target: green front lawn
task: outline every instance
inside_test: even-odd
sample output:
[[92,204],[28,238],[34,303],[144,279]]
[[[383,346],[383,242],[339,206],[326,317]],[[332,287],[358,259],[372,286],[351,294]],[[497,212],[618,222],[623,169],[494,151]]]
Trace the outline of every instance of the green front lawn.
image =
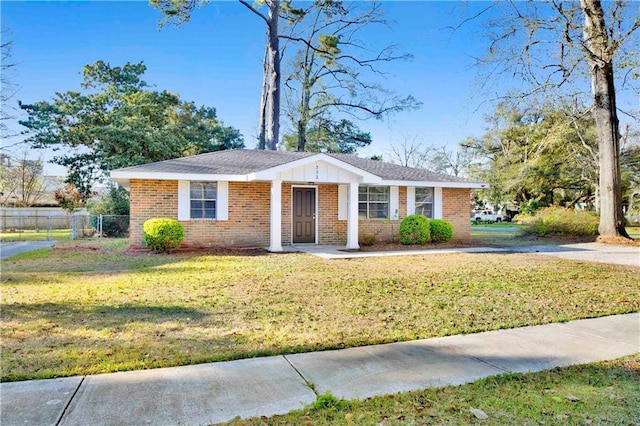
[[51,249],[22,254],[2,262],[1,299],[2,380],[19,380],[181,365],[274,354],[320,350],[458,334],[630,312],[640,309],[638,296],[639,268],[567,261],[530,254],[450,254],[327,261],[307,254],[272,254],[248,251],[162,255],[126,252],[126,240],[64,242]]
[[26,241],[39,241],[52,240],[65,241],[70,239],[71,230],[67,229],[57,229],[49,231],[45,230],[37,231],[29,230],[18,232],[5,232],[7,231],[0,232],[0,241],[3,242]]
[[[471,384],[377,397],[361,401],[342,401],[325,395],[307,409],[276,417],[233,421],[233,426],[270,425],[396,425],[452,424],[459,425],[477,424],[498,425],[636,425],[640,419],[640,354],[613,361],[580,366],[575,366],[537,373],[524,374],[509,374],[483,379]],[[488,417],[480,421],[471,410],[480,410]]]

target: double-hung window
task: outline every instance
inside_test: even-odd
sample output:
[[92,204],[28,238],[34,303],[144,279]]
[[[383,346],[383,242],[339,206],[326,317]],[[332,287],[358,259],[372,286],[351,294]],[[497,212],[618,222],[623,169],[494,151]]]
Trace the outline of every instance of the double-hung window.
[[216,219],[217,186],[216,182],[190,182],[190,219]]
[[389,216],[389,210],[390,188],[387,186],[359,186],[359,201],[358,205],[360,218],[373,219],[387,219]]
[[431,187],[415,187],[415,213],[423,215],[429,218],[433,218],[433,211],[434,189]]

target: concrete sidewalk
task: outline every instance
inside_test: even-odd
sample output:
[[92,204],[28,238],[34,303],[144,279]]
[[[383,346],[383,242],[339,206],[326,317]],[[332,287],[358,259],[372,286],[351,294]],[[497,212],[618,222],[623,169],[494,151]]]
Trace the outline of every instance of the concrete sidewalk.
[[330,392],[337,397],[353,399],[440,386],[463,384],[485,377],[510,372],[526,372],[539,371],[555,367],[613,359],[640,351],[640,313],[629,314],[531,327],[340,350],[251,359],[227,362],[79,377],[0,384],[0,422],[3,426],[32,424],[37,425],[202,425],[229,421],[235,417],[270,416],[301,408],[317,399],[311,385],[319,394]]
[[596,243],[558,244],[505,247],[481,247],[411,250],[379,251],[365,252],[347,251],[341,246],[309,245],[299,245],[291,246],[290,250],[300,251],[327,259],[343,259],[394,256],[433,255],[451,253],[533,253],[558,257],[563,259],[594,262],[636,266],[640,267],[640,247]]

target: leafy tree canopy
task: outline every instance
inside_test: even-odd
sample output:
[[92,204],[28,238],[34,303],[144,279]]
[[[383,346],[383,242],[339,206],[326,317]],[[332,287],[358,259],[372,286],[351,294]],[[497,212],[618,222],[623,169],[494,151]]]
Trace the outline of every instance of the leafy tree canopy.
[[182,101],[178,95],[165,91],[151,90],[142,77],[147,67],[141,62],[136,64],[126,63],[120,68],[99,60],[93,64],[85,66],[82,72],[84,78],[79,91],[56,92],[52,100],[20,105],[28,114],[28,119],[19,123],[28,128],[28,141],[34,148],[51,148],[62,153],[51,162],[67,167],[68,171],[67,183],[71,183],[82,193],[89,194],[93,183],[104,176],[104,171],[190,155],[245,146],[238,130],[225,126],[217,118],[215,108],[202,106],[198,107],[192,102]]
[[482,195],[497,205],[511,200],[523,206],[533,199],[541,205],[558,204],[572,206],[580,202],[593,203],[597,181],[597,139],[594,119],[591,115],[573,116],[568,105],[530,105],[526,108],[517,107],[509,103],[503,103],[498,106],[494,115],[488,119],[491,129],[480,138],[469,138],[461,144],[462,149],[476,158],[484,160],[472,166],[472,175],[492,185]]
[[[338,153],[354,154],[358,148],[364,147],[370,145],[372,141],[370,133],[361,131],[358,126],[346,119],[343,119],[338,121],[326,120],[319,122],[313,122],[316,124],[307,130],[305,150],[309,152]],[[294,150],[298,149],[298,133],[284,135],[285,150]]]

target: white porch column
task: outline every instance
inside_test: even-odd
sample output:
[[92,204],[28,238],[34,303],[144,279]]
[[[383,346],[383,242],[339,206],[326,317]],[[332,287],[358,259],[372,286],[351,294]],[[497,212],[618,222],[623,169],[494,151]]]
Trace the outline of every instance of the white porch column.
[[348,207],[347,240],[346,249],[359,249],[358,238],[358,190],[359,186],[357,182],[350,182],[348,189]]
[[272,252],[282,252],[281,233],[282,229],[281,218],[282,204],[281,206],[282,198],[282,180],[273,180],[271,184],[270,215],[270,245],[268,250]]

